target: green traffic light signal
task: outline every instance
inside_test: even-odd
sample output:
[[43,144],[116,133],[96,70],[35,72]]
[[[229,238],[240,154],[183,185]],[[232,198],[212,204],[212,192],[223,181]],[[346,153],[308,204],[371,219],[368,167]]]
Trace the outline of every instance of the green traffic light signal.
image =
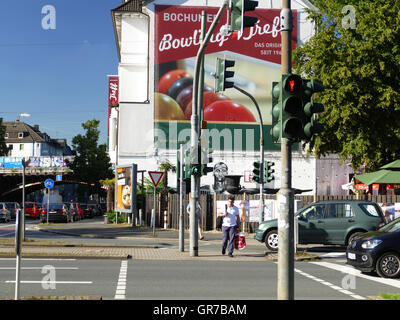
[[203,165],[199,164],[192,164],[191,167],[191,174],[195,176],[201,176],[202,169],[201,166]]
[[217,58],[216,70],[215,75],[215,81],[214,85],[215,89],[215,92],[225,91],[225,89],[234,87],[234,82],[232,81],[228,81],[225,79],[234,77],[234,71],[230,71],[225,69],[235,66],[235,62],[234,60],[230,60],[219,58]]
[[253,163],[254,168],[252,172],[253,172],[253,181],[260,183],[261,179],[261,162],[256,161],[256,162]]
[[248,11],[254,11],[258,5],[258,1],[246,0],[231,0],[231,31],[239,31],[243,32],[244,27],[245,28],[254,26],[258,21],[258,18],[254,17],[246,16],[243,14]]

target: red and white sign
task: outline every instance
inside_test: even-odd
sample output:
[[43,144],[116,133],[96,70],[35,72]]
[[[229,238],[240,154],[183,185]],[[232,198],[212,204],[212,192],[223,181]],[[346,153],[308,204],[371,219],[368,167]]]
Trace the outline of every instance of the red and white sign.
[[161,180],[162,176],[163,178],[164,172],[152,171],[150,171],[148,172],[153,183],[156,188],[157,186]]
[[[155,23],[156,27],[155,40],[155,63],[158,64],[196,56],[200,43],[201,15],[202,10],[207,10],[207,31],[218,11],[217,7],[184,6],[162,5],[155,5]],[[211,53],[228,51],[254,58],[279,64],[281,63],[280,9],[256,9],[247,15],[256,17],[260,20],[254,27],[246,28],[242,35],[240,32],[235,36],[226,36],[221,33],[220,29],[227,21],[228,10],[224,13],[211,38],[205,53]],[[293,14],[292,48],[295,49],[297,44],[297,11],[292,9]]]
[[119,102],[119,77],[117,76],[108,76],[109,80],[109,84],[108,101],[108,105],[111,106],[117,105]]

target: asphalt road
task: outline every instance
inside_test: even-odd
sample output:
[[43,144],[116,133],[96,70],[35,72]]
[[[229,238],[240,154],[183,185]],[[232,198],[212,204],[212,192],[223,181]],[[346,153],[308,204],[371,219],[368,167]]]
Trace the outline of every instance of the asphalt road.
[[[106,300],[120,299],[129,300],[275,300],[277,296],[277,265],[274,261],[256,262],[215,261],[182,261],[90,259],[86,260],[68,259],[23,259],[21,273],[21,296],[100,296]],[[295,263],[295,300],[363,300],[370,296],[376,296],[381,292],[400,293],[400,281],[383,279],[377,276],[361,274],[345,264],[343,259],[329,259],[320,261]],[[14,294],[15,272],[15,259],[3,257],[0,261],[0,298],[12,298]]]
[[[77,297],[100,296],[106,300],[212,300],[277,300],[277,263],[273,261],[239,261],[234,259],[226,261],[208,261],[204,260],[192,261],[135,260],[91,259],[22,259],[21,296],[73,296]],[[345,264],[345,248],[336,246],[314,246],[309,248],[309,252],[318,253],[320,260],[295,263],[295,278],[294,283],[296,300],[364,300],[371,296],[377,296],[380,292],[400,293],[400,279],[393,280],[383,279],[376,275],[364,274]],[[26,237],[31,238],[64,241],[89,242],[100,244],[132,244],[132,240],[116,239],[96,239],[66,236],[62,234],[45,232],[37,230],[37,222],[27,220]],[[0,263],[0,298],[12,298],[14,294],[15,268],[15,258],[1,258]],[[178,248],[176,239],[143,239],[143,243],[159,243],[159,250]],[[0,239],[14,237],[14,224],[0,224]],[[199,241],[199,251],[216,250],[220,245],[217,240]],[[80,232],[93,221],[86,221],[80,225],[76,224],[69,225]],[[262,253],[265,249],[262,244],[253,246]],[[218,234],[212,237],[218,240]]]

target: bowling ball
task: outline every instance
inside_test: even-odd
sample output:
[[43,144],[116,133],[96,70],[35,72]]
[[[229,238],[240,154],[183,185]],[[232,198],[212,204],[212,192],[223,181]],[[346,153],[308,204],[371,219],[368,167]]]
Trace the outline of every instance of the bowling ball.
[[170,86],[176,81],[182,78],[191,76],[187,71],[180,69],[175,69],[177,70],[172,70],[164,74],[160,79],[158,83],[158,87],[157,91],[161,93],[166,94]]
[[[178,95],[176,99],[177,102],[181,107],[184,113],[189,103],[190,104],[192,102],[193,94],[193,85],[190,85],[182,90]],[[214,94],[213,90],[215,90],[213,88],[207,85],[204,86],[204,91],[202,92],[211,92]],[[190,110],[190,115],[191,113],[191,108]]]
[[[216,101],[223,100],[230,100],[230,98],[220,93],[216,93],[212,91],[208,91],[203,93],[203,108],[204,110],[207,106]],[[185,119],[190,120],[190,119],[192,112],[192,102],[189,102],[184,112],[185,116]]]
[[193,85],[190,85],[182,90],[178,95],[176,99],[176,101],[180,106],[183,112],[185,112],[186,107],[191,100],[192,100],[193,90]]
[[176,100],[177,97],[182,90],[189,86],[193,85],[193,78],[185,77],[174,82],[170,87],[167,92],[168,95],[172,98]]
[[219,100],[221,101],[216,101],[209,105],[204,109],[204,120],[209,121],[221,121],[230,122],[234,121],[243,122],[256,122],[256,120],[252,113],[244,106],[236,102],[229,100]]
[[173,99],[167,95],[161,93],[155,92],[154,113],[154,120],[184,120],[184,116],[183,112],[177,102]]

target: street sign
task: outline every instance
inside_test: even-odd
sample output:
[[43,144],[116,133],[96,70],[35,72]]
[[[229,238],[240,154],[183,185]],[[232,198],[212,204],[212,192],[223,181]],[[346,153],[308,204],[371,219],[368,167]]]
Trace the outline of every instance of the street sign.
[[47,189],[50,189],[54,187],[54,180],[50,179],[46,179],[48,180],[45,180],[44,184]]
[[157,186],[161,180],[161,179],[163,176],[164,172],[150,171],[148,172],[153,183],[156,188]]
[[62,181],[62,175],[56,175],[56,181]]

